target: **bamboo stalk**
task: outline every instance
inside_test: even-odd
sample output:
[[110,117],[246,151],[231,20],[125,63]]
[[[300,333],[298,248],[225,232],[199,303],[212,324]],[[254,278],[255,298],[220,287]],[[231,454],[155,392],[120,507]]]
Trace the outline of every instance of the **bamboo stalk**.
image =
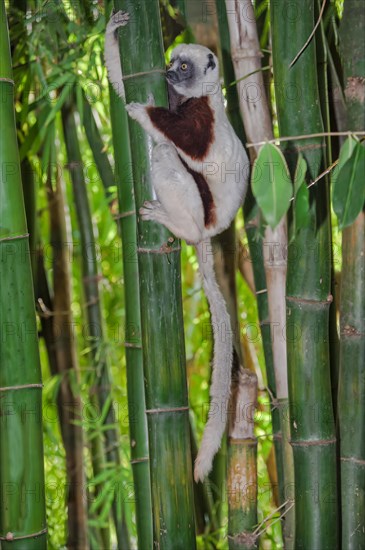
[[[76,127],[74,117],[72,99],[62,109],[62,117],[64,140],[66,148],[68,165],[72,185],[78,225],[80,233],[80,242],[82,253],[82,284],[86,306],[86,315],[88,326],[89,345],[91,350],[90,357],[94,372],[94,376],[89,391],[90,400],[93,407],[98,408],[98,400],[101,410],[105,401],[109,397],[110,381],[105,389],[100,390],[100,375],[105,376],[106,365],[104,359],[98,364],[97,356],[102,344],[102,330],[100,308],[100,301],[98,285],[98,275],[95,246],[91,217],[85,183],[83,175],[83,165],[79,147]],[[91,457],[94,477],[98,476],[104,469],[104,450],[101,436],[99,432],[91,441]],[[108,548],[110,544],[110,536],[109,527],[103,527],[96,530],[104,547]],[[102,483],[95,486],[95,497],[99,495],[102,489]],[[104,402],[101,398],[100,392],[104,396]],[[99,377],[96,371],[100,372]]]
[[[330,228],[327,189],[319,185],[310,187],[310,208],[307,227],[300,230],[289,246],[287,284],[287,317],[286,334],[287,344],[291,431],[295,476],[295,499],[296,513],[295,548],[338,548],[336,469],[336,447],[331,392],[329,347],[329,309],[332,298],[330,294]],[[292,68],[288,66],[310,35],[314,27],[314,2],[301,3],[297,0],[289,6],[299,14],[295,21],[282,17],[282,12],[288,5],[271,4],[271,15],[274,79],[280,135],[289,136],[322,133],[323,128],[318,91],[315,38],[309,43]],[[323,164],[323,142],[321,138],[309,138],[305,141],[291,141],[283,144],[290,169],[293,175],[298,151],[302,153],[308,165],[306,180],[315,179]],[[289,90],[293,91],[292,101],[287,101],[286,94]]]
[[[125,351],[127,374],[127,387],[129,414],[131,421],[129,426],[131,457],[135,496],[136,524],[137,528],[138,544],[140,550],[149,550],[153,544],[151,491],[150,484],[150,470],[144,382],[142,345],[138,263],[136,258],[137,246],[137,222],[133,182],[131,153],[129,143],[129,135],[127,115],[123,101],[117,97],[113,87],[109,84],[110,107],[115,163],[115,179],[118,193],[119,215],[118,220],[122,242],[125,307]],[[111,11],[111,1],[107,6],[107,16]]]
[[37,185],[34,176],[32,166],[28,158],[25,158],[21,163],[21,176],[22,182],[27,224],[29,235],[29,245],[31,262],[33,283],[35,288],[37,284],[37,251],[36,251],[38,240],[37,206]]
[[[340,311],[340,365],[338,410],[340,441],[342,536],[342,548],[352,550],[365,547],[365,379],[364,375],[365,355],[365,297],[364,293],[365,281],[365,214],[363,210],[352,225],[344,229],[342,235],[342,265]],[[344,81],[344,92],[346,104],[348,127],[353,130],[365,130],[365,108],[364,89],[365,57],[361,43],[363,28],[365,22],[363,6],[359,3],[345,4],[340,30]]]
[[[138,264],[139,270],[144,370],[150,454],[154,544],[162,549],[170,548],[195,549],[195,541],[191,457],[185,363],[180,274],[180,246],[176,240],[172,243],[168,242],[169,233],[157,224],[138,221]],[[163,70],[164,63],[158,4],[156,0],[145,2],[115,1],[116,8],[129,12],[131,16],[128,24],[120,34],[120,50],[124,75],[130,76],[125,82],[126,99],[145,103],[149,93],[153,93],[157,105],[167,105],[166,87],[160,72],[149,72],[153,69]],[[137,210],[146,198],[152,198],[150,163],[150,140],[136,123],[132,121],[129,126],[133,166],[134,186]],[[146,36],[151,46],[146,49],[145,44]]]
[[[257,455],[257,446],[247,445],[236,441],[234,437],[230,437],[228,449],[228,504],[229,542],[230,548],[244,547],[238,542],[242,533],[252,531],[257,519],[257,512],[251,513],[257,506],[257,480],[252,478],[257,475],[256,463]],[[242,368],[244,364],[243,355],[240,339],[240,328],[238,318],[235,282],[236,256],[237,242],[233,223],[230,228],[219,237],[219,241],[227,250],[225,263],[230,269],[223,270],[231,274],[227,281],[231,290],[229,294],[222,285],[223,294],[227,304],[234,336],[234,345],[236,352],[237,364],[233,366],[234,376],[233,394],[243,396],[246,390],[250,395],[250,387],[251,391],[252,404],[257,402],[257,379],[256,374],[250,373],[256,381],[254,384],[249,376],[242,376]],[[227,109],[227,114],[238,136],[244,141],[244,133],[238,109],[239,105],[236,87],[229,86],[235,77],[230,54],[230,38],[224,2],[216,0],[223,66],[223,72],[226,89]],[[249,470],[251,477],[250,482],[256,483],[256,492],[250,500],[250,513],[247,509],[247,502],[230,496],[232,490],[231,484],[236,475],[235,470],[239,467],[238,462],[240,455],[242,471],[247,458],[251,462]],[[231,399],[230,406],[234,412],[236,404],[235,399]],[[234,418],[238,431],[240,417]],[[241,522],[238,518],[241,513],[243,518]],[[231,425],[231,433],[236,429]],[[244,383],[248,384],[248,388],[243,387]],[[240,167],[241,171],[249,167]]]
[[113,205],[115,193],[112,189],[115,184],[113,171],[109,161],[106,149],[95,120],[91,106],[83,91],[83,122],[86,135],[88,142],[93,153],[93,156],[104,188],[107,201],[113,212]]
[[[194,484],[194,502],[195,512],[196,534],[207,534],[207,524],[211,533],[218,531],[220,523],[221,524],[219,515],[221,511],[221,507],[219,505],[222,498],[222,490],[217,496],[212,489],[213,483],[209,477],[208,482]],[[196,458],[198,453],[198,446],[196,434],[191,421],[190,424],[190,430],[192,454],[193,462]],[[224,467],[226,464],[224,461]]]
[[[79,147],[73,109],[73,104],[64,107],[62,111],[65,141],[73,189],[82,251],[82,265],[83,285],[88,325],[88,335],[90,342],[90,356],[93,369],[93,378],[90,390],[90,400],[98,410],[103,410],[107,407],[104,424],[109,425],[115,424],[114,412],[110,398],[111,384],[108,363],[103,349],[104,345],[104,332],[100,301],[98,266],[93,228],[83,171],[81,153]],[[99,474],[105,469],[105,460],[116,467],[120,466],[119,445],[119,438],[115,428],[110,428],[104,431],[106,453],[105,453],[101,434],[91,439],[94,476]],[[118,492],[115,492],[112,506],[118,543],[121,548],[124,543],[129,544],[122,515],[118,513]],[[107,549],[110,545],[110,536],[109,529],[102,527],[101,532],[103,543]],[[103,483],[96,485],[95,491],[98,495],[103,489]],[[95,150],[98,144],[93,143]]]
[[[250,187],[243,207],[245,223],[245,229],[248,241],[250,256],[250,278],[252,273],[254,280],[254,286],[253,290],[256,294],[260,327],[261,332],[270,399],[276,403],[275,374],[273,360],[271,330],[268,309],[267,289],[265,271],[263,261],[263,252],[262,241],[257,239],[257,234],[259,230],[256,212],[257,206]],[[239,111],[239,102],[237,88],[230,84],[235,81],[235,74],[230,52],[230,39],[225,2],[221,0],[217,0],[216,4],[217,8],[221,48],[222,52],[224,81],[226,86],[227,112],[231,123],[243,143],[246,141],[242,120]],[[280,409],[274,405],[272,409],[272,418],[276,463],[278,474],[280,494],[284,495],[284,485],[282,459],[282,436],[280,426]],[[273,487],[273,493],[277,492],[278,487]]]
[[229,431],[228,462],[228,476],[227,489],[229,510],[228,527],[229,550],[250,550],[258,547],[258,540],[254,533],[257,522],[257,439],[254,434],[254,416],[257,403],[257,376],[246,369],[240,369],[236,386],[231,400],[233,413],[230,424]]
[[[294,535],[294,508],[285,492],[293,486],[294,476],[290,438],[289,418],[286,413],[288,406],[288,396],[286,342],[282,335],[286,322],[285,292],[287,236],[286,220],[284,217],[275,229],[266,228],[263,245],[263,256],[266,279],[267,297],[273,362],[275,377],[275,401],[272,405],[279,408],[280,427],[283,473],[281,493],[281,502],[287,502],[284,526],[284,535],[286,547],[291,548]],[[227,0],[226,4],[233,64],[237,81],[245,74],[251,74],[249,82],[241,80],[238,85],[239,104],[245,128],[247,139],[254,142],[273,138],[270,113],[265,93],[265,87],[261,70],[261,54],[253,8],[250,3],[245,4],[244,11],[232,1]],[[257,96],[252,98],[252,89]],[[255,156],[258,152],[258,147],[255,147]]]
[[14,89],[7,22],[4,1],[0,1],[0,118],[1,122],[0,137],[0,215],[1,222],[0,235],[0,268],[2,279],[0,291],[1,322],[3,335],[0,350],[0,394],[1,398],[0,431],[0,478],[2,490],[2,501],[0,509],[0,540],[2,550],[26,548],[33,550],[46,549],[47,544],[42,429],[42,386],[36,320],[34,306],[34,295],[29,252],[29,244],[22,189],[14,112]]
[[[74,419],[80,422],[82,417],[80,396],[73,393],[74,384],[78,385],[80,376],[78,367],[73,330],[73,319],[71,311],[71,278],[69,257],[70,253],[69,242],[67,235],[67,223],[65,212],[63,183],[58,169],[54,175],[49,166],[47,197],[48,196],[51,227],[51,236],[53,275],[53,316],[54,346],[58,371],[62,377],[57,400],[60,426],[66,457],[67,492],[66,499],[68,509],[67,522],[67,545],[72,548],[81,549],[88,548],[87,535],[87,518],[85,496],[85,478],[83,456],[84,447],[83,440],[83,432],[81,426],[74,423]],[[51,183],[54,176],[56,180],[54,190]]]
[[[332,397],[335,417],[336,417],[338,386],[339,364],[339,338],[337,326],[337,303],[335,291],[336,287],[334,267],[332,229],[330,224],[331,260],[331,295],[334,296],[330,306],[329,319],[330,343],[330,357],[331,375]],[[318,82],[322,116],[325,130],[330,134],[331,129],[328,74],[328,55],[326,45],[325,29],[323,23],[322,18],[316,36],[316,45]],[[330,135],[326,136],[326,147],[324,153],[324,163],[326,167],[332,165],[332,140]],[[322,2],[319,0],[315,3],[315,19],[318,20]],[[326,173],[323,183],[329,191],[330,182],[330,175]]]

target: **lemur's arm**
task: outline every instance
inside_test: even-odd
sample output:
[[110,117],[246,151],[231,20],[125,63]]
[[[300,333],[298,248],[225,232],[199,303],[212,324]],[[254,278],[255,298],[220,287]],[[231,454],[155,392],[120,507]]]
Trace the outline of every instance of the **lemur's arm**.
[[206,95],[199,98],[193,98],[181,104],[176,111],[171,111],[165,108],[152,106],[151,104],[145,105],[135,103],[131,103],[126,106],[128,114],[134,119],[158,142],[169,140],[186,154],[195,160],[204,160],[211,144],[214,140],[214,115],[209,103],[209,99]]
[[126,25],[129,20],[129,14],[125,12],[120,11],[116,13],[113,13],[106,27],[105,40],[105,50],[104,54],[105,58],[105,63],[108,73],[109,80],[118,96],[124,100],[125,96],[119,51],[118,38],[117,34],[118,28]]

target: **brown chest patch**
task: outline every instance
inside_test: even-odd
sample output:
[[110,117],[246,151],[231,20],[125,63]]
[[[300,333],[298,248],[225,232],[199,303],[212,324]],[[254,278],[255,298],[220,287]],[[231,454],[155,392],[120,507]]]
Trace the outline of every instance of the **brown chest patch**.
[[147,111],[154,126],[161,132],[188,156],[195,160],[204,160],[214,139],[214,114],[209,104],[209,99],[206,95],[202,97],[190,99],[177,107],[176,111],[171,111],[161,107],[148,107]]
[[206,180],[202,174],[191,169],[181,157],[179,157],[182,163],[186,169],[192,176],[197,186],[199,193],[201,197],[204,211],[204,222],[206,228],[216,223],[216,216],[215,205],[213,197],[208,184]]

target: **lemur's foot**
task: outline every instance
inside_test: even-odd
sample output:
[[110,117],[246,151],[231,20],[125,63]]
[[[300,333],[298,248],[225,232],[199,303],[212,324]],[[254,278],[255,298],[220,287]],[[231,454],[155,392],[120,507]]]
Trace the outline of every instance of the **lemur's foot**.
[[107,32],[115,32],[120,27],[127,25],[127,24],[129,20],[129,13],[121,10],[112,14],[109,20],[107,27]]
[[139,216],[140,214],[142,220],[145,221],[154,221],[155,217],[156,211],[160,210],[160,206],[161,206],[160,202],[156,200],[152,201],[145,201],[142,206],[139,210]]

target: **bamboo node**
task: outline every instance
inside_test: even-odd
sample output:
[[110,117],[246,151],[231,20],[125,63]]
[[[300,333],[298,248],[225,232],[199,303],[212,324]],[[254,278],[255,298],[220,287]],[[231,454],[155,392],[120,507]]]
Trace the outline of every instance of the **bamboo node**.
[[149,461],[149,457],[141,457],[139,458],[138,458],[130,460],[130,464],[132,465],[135,464],[144,463]]
[[291,446],[296,447],[308,447],[324,445],[331,445],[337,442],[336,438],[331,438],[329,439],[318,439],[314,440],[296,441],[291,440],[290,442]]
[[251,58],[262,58],[263,54],[261,50],[257,50],[256,48],[238,48],[240,49],[235,49],[231,51],[231,55],[232,59],[234,62],[238,62],[241,60],[243,60]]
[[124,347],[129,348],[138,349],[142,349],[142,345],[140,344],[129,342],[124,342]]
[[332,295],[328,295],[327,299],[325,300],[320,300],[305,298],[303,298],[295,296],[286,296],[286,298],[287,302],[292,303],[297,303],[297,304],[302,306],[309,305],[315,306],[319,308],[321,308],[329,306],[333,299]]
[[0,82],[6,82],[12,84],[14,87],[14,83],[15,84],[13,79],[8,78],[4,77],[0,77]]
[[43,388],[43,384],[41,383],[32,383],[34,384],[14,385],[15,386],[0,387],[0,392],[19,390],[26,389],[40,388],[41,389]]
[[173,252],[177,252],[181,251],[181,246],[176,246],[178,247],[173,248],[167,243],[163,243],[160,248],[156,249],[152,248],[148,248],[138,247],[137,250],[138,253],[155,254],[169,254]]
[[188,411],[190,407],[186,406],[182,406],[184,407],[173,407],[169,408],[169,407],[164,408],[148,409],[147,408],[145,412],[148,414],[156,414],[174,412],[179,412]]
[[27,238],[29,237],[29,233],[24,233],[26,234],[22,234],[14,236],[7,236],[0,238],[0,242],[2,242],[21,239]]
[[365,460],[353,457],[340,457],[340,461],[343,462],[349,462],[355,464],[362,465],[360,466],[365,466]]

